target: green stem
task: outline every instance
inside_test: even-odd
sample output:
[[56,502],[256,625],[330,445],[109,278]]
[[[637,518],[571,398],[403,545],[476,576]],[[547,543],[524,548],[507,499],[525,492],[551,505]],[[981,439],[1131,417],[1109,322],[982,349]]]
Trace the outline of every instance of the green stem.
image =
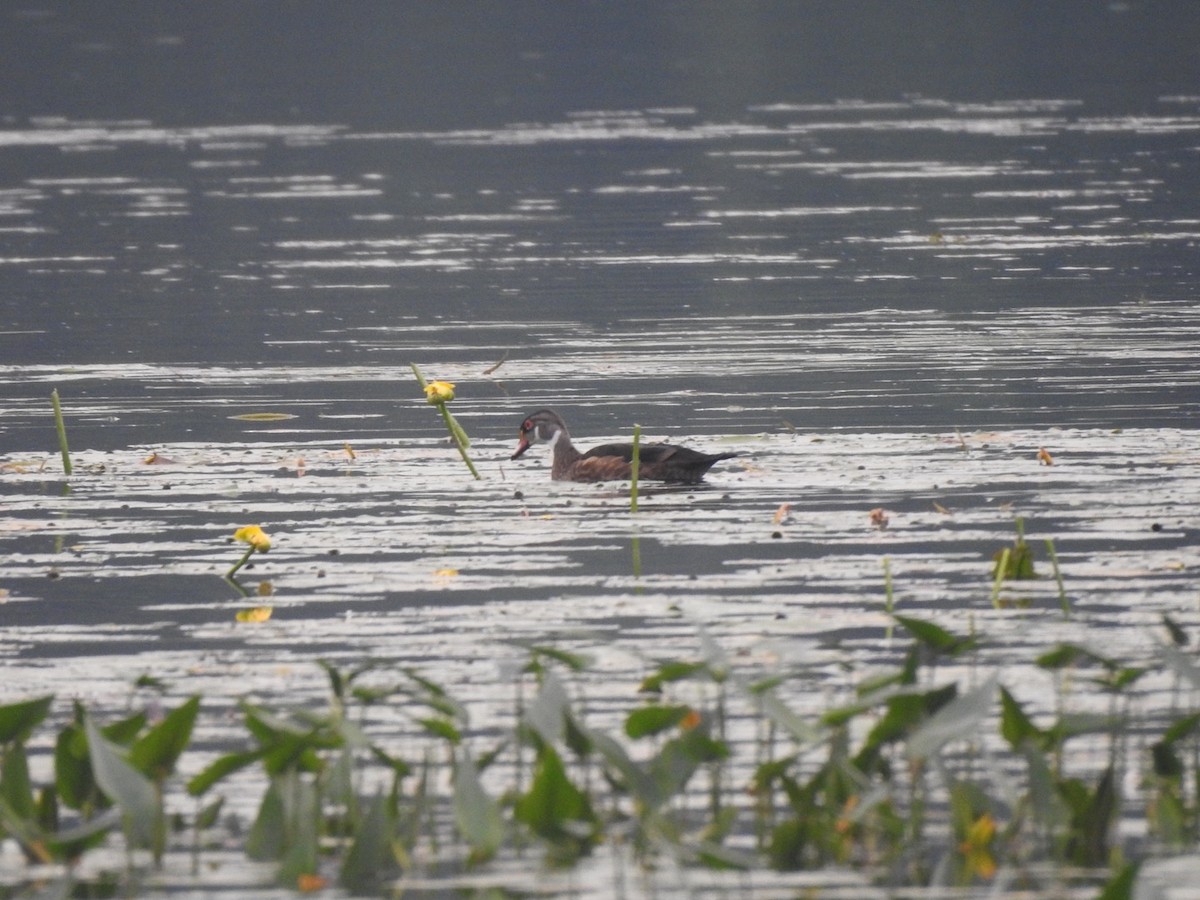
[[1005,547],[997,564],[994,575],[994,580],[991,600],[994,608],[1000,609],[1000,593],[1008,571],[1009,564],[1011,553],[1011,548]]
[[235,573],[239,570],[246,564],[256,548],[251,544],[247,549],[244,554],[239,560],[227,573],[225,577],[231,579]]
[[442,415],[449,432],[464,462],[476,480],[482,480],[467,452],[465,435],[455,421],[444,403],[437,404]]
[[636,513],[638,509],[638,482],[640,463],[640,425],[634,424],[633,437],[631,467],[630,508],[630,513]]
[[884,573],[885,599],[885,611],[889,618],[889,622],[886,633],[886,638],[889,642],[892,637],[894,623],[891,618],[894,606],[894,592],[889,557],[884,556],[882,560],[882,565]]
[[[464,431],[447,409],[445,403],[437,403],[447,428],[464,462],[475,479],[482,480],[467,452],[469,441]],[[426,388],[427,382],[417,364],[410,362],[410,367],[422,391]]]
[[410,363],[410,366],[422,391],[426,388],[426,381],[424,377],[416,363]]
[[1065,618],[1070,618],[1071,612],[1070,603],[1065,591],[1064,583],[1058,561],[1054,545],[1052,539],[1046,538],[1045,543],[1052,565],[1058,589],[1059,602]]
[[58,393],[56,389],[52,389],[51,400],[54,414],[59,446],[61,454],[64,473],[69,477],[73,469],[69,453],[64,422]]

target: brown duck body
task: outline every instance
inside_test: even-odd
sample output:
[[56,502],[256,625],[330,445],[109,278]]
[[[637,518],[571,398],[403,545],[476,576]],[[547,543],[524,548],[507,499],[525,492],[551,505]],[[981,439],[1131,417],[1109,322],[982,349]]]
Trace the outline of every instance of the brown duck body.
[[[528,416],[521,425],[519,445],[511,458],[519,458],[535,443],[548,442],[552,447],[551,477],[555,480],[590,482],[631,479],[632,470],[633,444],[606,444],[581,453],[573,444],[563,419],[552,410],[542,409]],[[639,445],[639,478],[677,483],[698,483],[716,462],[736,456],[736,453],[706,454],[684,447],[662,443]]]

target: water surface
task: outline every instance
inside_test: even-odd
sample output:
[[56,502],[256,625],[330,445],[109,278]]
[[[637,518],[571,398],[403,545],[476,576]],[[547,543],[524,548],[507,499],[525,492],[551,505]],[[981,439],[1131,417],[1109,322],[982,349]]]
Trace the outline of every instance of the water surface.
[[[149,672],[223,710],[244,694],[309,701],[325,689],[318,656],[349,664],[371,656],[434,670],[478,715],[478,738],[501,728],[521,652],[503,639],[528,638],[597,654],[585,686],[614,722],[653,658],[696,656],[711,639],[746,677],[784,675],[788,702],[811,716],[849,693],[859,675],[898,660],[883,611],[885,557],[901,610],[988,637],[980,661],[1035,710],[1049,712],[1053,688],[1031,659],[1057,640],[1081,641],[1136,665],[1161,653],[1164,614],[1195,633],[1198,366],[1196,179],[1200,98],[1150,78],[1118,101],[1078,72],[1023,93],[962,80],[968,64],[951,53],[941,91],[918,79],[846,93],[793,86],[794,69],[721,95],[709,79],[509,92],[418,103],[386,115],[332,81],[286,112],[264,101],[266,80],[245,79],[241,104],[217,112],[199,92],[170,107],[142,88],[140,112],[117,101],[76,110],[57,87],[65,66],[0,131],[0,539],[0,699],[51,691],[116,710],[134,678]],[[631,517],[623,487],[552,484],[540,453],[510,463],[517,422],[541,405],[560,409],[582,445],[626,438],[639,422],[648,437],[741,453],[696,489],[652,489]],[[1054,540],[1072,616],[1064,619],[1051,570],[992,605],[991,555],[1012,541],[1018,516],[1033,541]],[[241,576],[243,589],[270,583],[273,618],[255,627],[233,621],[251,599],[220,578],[238,553],[227,538],[251,521],[269,530],[276,547]],[[467,476],[408,364],[459,386],[454,411],[472,436],[483,481]],[[162,19],[133,32],[165,54],[193,52],[215,38]],[[61,477],[48,404],[52,388],[61,394],[78,473]],[[87,26],[52,9],[20,20],[32,41]],[[1163,679],[1137,698],[1148,722],[1167,718],[1177,697]],[[559,58],[535,46],[506,72],[522,84]],[[87,51],[106,65],[128,49],[118,28]],[[704,70],[695,36],[663,56]],[[232,740],[224,719],[203,725],[210,746]],[[1138,9],[1101,32],[1143,27]],[[378,724],[399,737],[407,727],[398,712]],[[588,54],[625,55],[578,37]]]

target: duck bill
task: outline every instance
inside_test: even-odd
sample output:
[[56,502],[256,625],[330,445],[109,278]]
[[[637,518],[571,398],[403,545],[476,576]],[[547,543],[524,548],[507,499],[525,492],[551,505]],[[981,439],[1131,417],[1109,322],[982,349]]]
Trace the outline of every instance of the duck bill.
[[530,448],[531,444],[527,438],[522,434],[520,437],[518,445],[515,451],[509,459],[514,460],[520,457]]

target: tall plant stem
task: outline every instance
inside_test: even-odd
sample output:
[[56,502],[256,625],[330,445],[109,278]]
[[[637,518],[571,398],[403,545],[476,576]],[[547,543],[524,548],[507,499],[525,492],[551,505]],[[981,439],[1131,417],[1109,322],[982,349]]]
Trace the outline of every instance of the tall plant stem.
[[991,599],[993,607],[997,609],[1001,607],[1000,597],[1002,588],[1007,575],[1011,554],[1011,548],[1005,547],[1002,551],[995,570]]
[[1069,619],[1071,615],[1070,603],[1065,591],[1064,583],[1058,561],[1053,541],[1048,538],[1044,541],[1052,566],[1057,585],[1059,601],[1064,617]]
[[471,473],[476,480],[482,480],[480,476],[468,454],[465,443],[463,432],[451,415],[445,404],[441,403],[437,405],[461,457]]
[[885,611],[889,618],[889,622],[886,632],[886,639],[890,642],[893,632],[894,620],[891,619],[894,607],[894,592],[890,562],[890,558],[885,556],[882,560],[882,564],[884,575],[885,599]]
[[[467,452],[469,441],[465,432],[449,411],[443,401],[433,404],[438,407],[448,431],[464,462],[475,479],[482,480],[481,476],[475,467]],[[421,371],[416,363],[410,363],[410,367],[423,392],[428,384]]]
[[64,473],[69,477],[72,473],[73,469],[68,447],[65,427],[58,393],[56,388],[51,391],[51,401],[54,414],[58,440]]
[[243,567],[247,563],[251,556],[255,552],[255,548],[252,544],[247,549],[242,557],[230,568],[225,577],[231,580],[235,573]]
[[633,437],[631,467],[630,512],[635,514],[638,510],[638,482],[640,463],[640,425],[634,424]]

